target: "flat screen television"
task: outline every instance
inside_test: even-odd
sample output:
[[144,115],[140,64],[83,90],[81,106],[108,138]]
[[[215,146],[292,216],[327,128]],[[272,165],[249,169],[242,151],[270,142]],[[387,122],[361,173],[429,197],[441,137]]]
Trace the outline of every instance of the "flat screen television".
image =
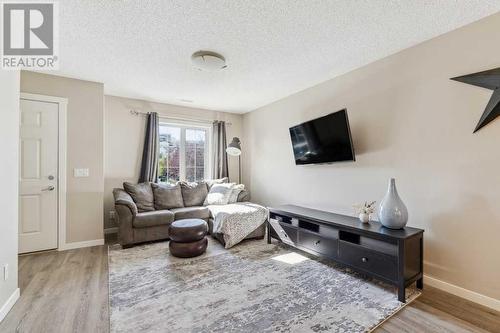
[[328,163],[344,161],[355,161],[355,157],[350,130],[348,118],[346,109],[300,124],[289,129],[292,143],[296,165],[313,164]]

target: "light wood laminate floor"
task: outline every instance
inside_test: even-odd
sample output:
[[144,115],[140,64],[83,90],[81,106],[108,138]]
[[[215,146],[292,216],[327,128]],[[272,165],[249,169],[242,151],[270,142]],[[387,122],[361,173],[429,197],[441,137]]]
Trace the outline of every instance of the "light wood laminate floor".
[[[0,325],[0,332],[48,332],[52,333],[65,332],[109,332],[108,281],[107,246],[94,247],[60,252],[50,252],[19,256],[19,282],[21,290],[21,296],[17,303]],[[425,287],[423,294],[415,301],[407,306],[379,327],[376,332],[392,332],[396,333],[407,332],[448,332],[452,333],[469,332],[500,332],[500,313],[430,287]]]

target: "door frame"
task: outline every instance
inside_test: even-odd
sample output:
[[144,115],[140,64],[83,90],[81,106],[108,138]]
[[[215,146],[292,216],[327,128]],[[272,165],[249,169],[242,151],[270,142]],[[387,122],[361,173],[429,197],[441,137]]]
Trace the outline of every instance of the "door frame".
[[60,251],[64,250],[66,246],[66,194],[67,190],[66,186],[67,180],[66,176],[67,156],[66,152],[67,142],[67,108],[68,100],[67,98],[20,92],[20,99],[45,102],[58,104],[58,175],[58,203],[57,220],[58,231],[57,240],[58,238],[57,250]]

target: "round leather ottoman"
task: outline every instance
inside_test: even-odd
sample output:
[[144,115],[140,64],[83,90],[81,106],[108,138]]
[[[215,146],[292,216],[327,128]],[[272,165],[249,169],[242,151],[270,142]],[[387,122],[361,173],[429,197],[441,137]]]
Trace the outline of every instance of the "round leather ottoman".
[[208,225],[203,219],[183,219],[175,221],[170,225],[169,230],[170,241],[169,244],[170,253],[174,256],[178,257],[187,258],[198,256],[202,254],[206,251],[208,241],[205,237],[208,231]]

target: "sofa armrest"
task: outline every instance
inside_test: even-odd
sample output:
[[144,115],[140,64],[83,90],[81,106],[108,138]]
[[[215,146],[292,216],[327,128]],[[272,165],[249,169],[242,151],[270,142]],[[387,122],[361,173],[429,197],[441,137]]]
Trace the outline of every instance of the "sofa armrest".
[[131,196],[124,190],[123,189],[115,188],[113,191],[115,206],[119,205],[123,205],[129,208],[133,216],[137,215],[138,211],[137,207]]
[[246,202],[250,200],[250,194],[248,190],[244,189],[239,194],[237,200],[237,202]]
[[137,213],[137,208],[135,204],[129,194],[122,189],[114,189],[113,194],[115,199],[115,203],[116,219],[118,226],[118,236],[119,242],[122,246],[126,246],[134,243],[133,219],[134,219]]

